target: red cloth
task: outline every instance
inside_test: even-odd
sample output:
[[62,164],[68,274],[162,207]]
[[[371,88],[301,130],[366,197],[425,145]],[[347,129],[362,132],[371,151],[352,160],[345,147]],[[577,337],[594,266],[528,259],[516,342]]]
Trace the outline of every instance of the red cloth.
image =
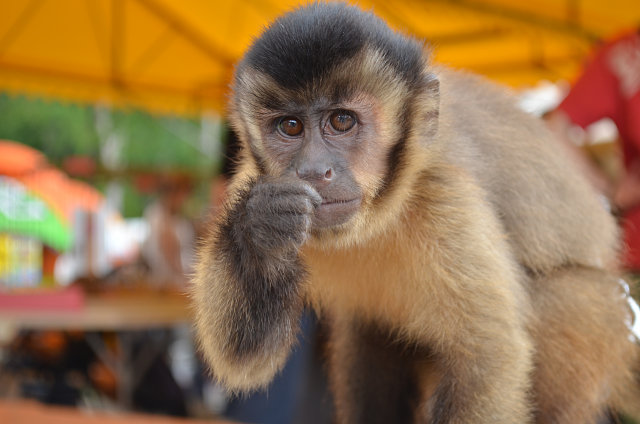
[[[621,141],[625,169],[630,170],[634,163],[640,162],[640,32],[636,31],[622,35],[604,44],[596,53],[559,107],[576,124],[584,127],[602,118],[608,117],[613,120],[618,129]],[[627,267],[633,270],[640,270],[640,204],[633,209],[627,212],[623,218],[623,228],[626,246],[625,261]]]
[[35,288],[31,289],[27,289],[17,292],[0,292],[0,310],[18,309],[19,310],[77,310],[83,308],[85,303],[85,295],[83,290],[76,285],[72,285],[64,288],[39,289]]

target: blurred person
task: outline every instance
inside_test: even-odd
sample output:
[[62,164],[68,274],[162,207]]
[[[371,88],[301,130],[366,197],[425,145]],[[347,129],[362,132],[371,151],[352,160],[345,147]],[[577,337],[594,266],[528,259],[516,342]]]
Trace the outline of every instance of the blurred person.
[[184,287],[193,262],[193,252],[195,241],[195,233],[192,225],[181,213],[181,209],[190,192],[190,187],[188,181],[181,179],[167,179],[161,183],[159,198],[145,209],[144,215],[149,225],[149,234],[143,245],[142,254],[150,269],[152,283],[168,287]]
[[[625,250],[623,260],[626,267],[631,271],[640,272],[640,29],[635,29],[606,42],[595,51],[566,97],[557,108],[546,117],[549,126],[569,148],[571,153],[596,189],[606,196],[613,212],[620,214],[624,237]],[[571,138],[572,130],[575,125],[583,128],[603,118],[610,118],[618,129],[623,161],[623,171],[619,180],[613,181],[595,166]]]
[[[157,199],[145,208],[144,217],[150,229],[141,249],[142,257],[149,269],[149,282],[154,288],[184,290],[192,267],[195,242],[195,231],[193,225],[183,214],[183,207],[191,192],[191,182],[187,176],[162,176]],[[198,360],[189,348],[192,344],[190,334],[178,326],[167,330],[149,330],[129,336],[130,342],[136,351],[146,345],[161,346],[167,342],[167,352],[155,357],[139,385],[134,388],[133,402],[136,407],[148,412],[163,413],[179,416],[188,416],[192,395],[193,377]]]

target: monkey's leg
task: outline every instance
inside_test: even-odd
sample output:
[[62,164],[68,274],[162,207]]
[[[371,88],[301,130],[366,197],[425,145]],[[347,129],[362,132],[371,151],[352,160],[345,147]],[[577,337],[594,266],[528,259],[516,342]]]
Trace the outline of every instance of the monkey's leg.
[[538,423],[572,424],[595,423],[604,416],[609,407],[615,407],[615,400],[630,382],[636,348],[628,338],[629,332],[624,323],[629,313],[616,277],[600,270],[581,268],[566,268],[548,276],[531,281],[530,289],[535,319],[532,324],[531,330],[536,348],[534,385],[537,405],[536,417]]
[[[436,363],[441,374],[440,380],[433,395],[424,409],[425,414],[430,417],[430,424],[467,424],[528,423],[532,420],[529,394],[531,361],[530,343],[525,331],[504,322],[494,326],[479,314],[477,320],[485,322],[461,332],[462,338],[453,338],[450,345],[436,346]],[[483,324],[487,325],[490,329],[485,329]]]
[[462,344],[459,351],[449,350],[447,359],[423,346],[406,343],[389,332],[370,324],[365,325],[351,321],[336,321],[332,327],[330,371],[332,390],[336,402],[337,423],[463,423],[467,424],[526,423],[530,421],[529,404],[526,389],[529,382],[527,373],[529,369],[527,340],[520,341],[520,348],[512,343],[508,346],[485,343],[494,347],[487,349],[483,346],[477,346],[477,350],[468,350],[472,346]]
[[401,345],[391,334],[371,323],[358,322],[348,319],[334,319],[331,326],[330,349],[330,381],[334,398],[338,423],[397,424],[414,422],[414,412],[419,402],[419,395],[413,358],[419,353],[410,347]]

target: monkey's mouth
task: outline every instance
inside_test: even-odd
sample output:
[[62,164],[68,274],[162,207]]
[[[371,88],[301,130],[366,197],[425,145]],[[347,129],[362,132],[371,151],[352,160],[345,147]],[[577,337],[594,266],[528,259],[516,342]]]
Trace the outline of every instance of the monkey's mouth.
[[353,202],[359,202],[360,198],[355,198],[357,199],[337,200],[331,200],[323,199],[321,206],[327,205],[342,204],[347,204]]
[[336,226],[344,223],[347,221],[359,210],[361,202],[361,198],[356,198],[352,199],[324,199],[320,206],[316,210],[315,214],[314,225],[318,227],[327,227]]

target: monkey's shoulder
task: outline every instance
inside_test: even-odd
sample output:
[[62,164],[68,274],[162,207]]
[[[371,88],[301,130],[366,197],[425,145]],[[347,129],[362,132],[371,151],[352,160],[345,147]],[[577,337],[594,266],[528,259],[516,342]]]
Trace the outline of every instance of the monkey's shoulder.
[[520,109],[514,96],[506,89],[477,76],[447,69],[437,69],[441,85],[441,124],[435,143],[441,146],[446,161],[466,173],[486,193],[486,199],[499,217],[518,259],[532,269],[546,270],[568,262],[596,266],[614,262],[617,229],[614,221],[594,191],[571,160],[561,143],[554,139],[542,120]]

